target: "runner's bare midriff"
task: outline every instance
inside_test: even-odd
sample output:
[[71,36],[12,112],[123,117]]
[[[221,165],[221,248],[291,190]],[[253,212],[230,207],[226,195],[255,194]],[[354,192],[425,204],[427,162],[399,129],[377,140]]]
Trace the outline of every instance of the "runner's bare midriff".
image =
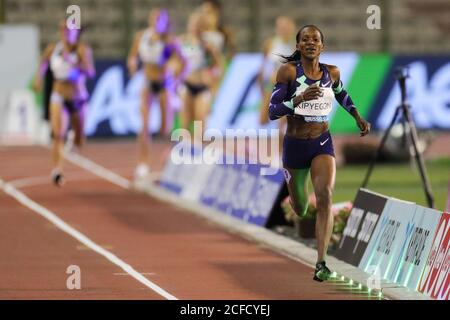
[[306,122],[302,116],[294,115],[296,116],[287,116],[287,130],[286,135],[293,138],[302,139],[315,139],[321,135],[329,129],[328,122],[323,122],[319,123],[315,122]]
[[156,64],[145,64],[144,70],[145,72],[146,78],[151,81],[160,81],[164,79],[164,74],[165,72],[164,67],[160,66]]
[[193,85],[206,85],[210,84],[210,82],[208,78],[208,72],[205,70],[196,70],[191,73],[186,77],[185,81]]
[[71,81],[67,81],[57,80],[54,83],[53,88],[54,92],[60,94],[63,98],[67,99],[71,99],[80,95],[81,91],[81,88],[79,88],[79,84],[75,82]]

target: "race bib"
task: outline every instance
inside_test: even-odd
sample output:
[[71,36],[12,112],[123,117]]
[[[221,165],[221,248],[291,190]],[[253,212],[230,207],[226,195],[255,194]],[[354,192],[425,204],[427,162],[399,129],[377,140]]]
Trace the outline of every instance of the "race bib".
[[[332,88],[323,88],[323,95],[317,99],[313,100],[305,101],[295,107],[294,112],[295,114],[305,116],[310,116],[314,117],[321,116],[326,116],[330,114],[332,110],[334,98],[334,94]],[[302,92],[296,92],[296,96],[297,95]]]

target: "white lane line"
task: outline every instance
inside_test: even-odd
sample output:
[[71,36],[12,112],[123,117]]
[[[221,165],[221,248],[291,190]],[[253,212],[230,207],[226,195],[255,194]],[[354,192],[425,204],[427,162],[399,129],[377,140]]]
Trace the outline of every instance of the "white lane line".
[[[132,189],[132,182],[118,174],[94,162],[87,158],[75,153],[71,152],[65,152],[64,155],[65,159],[77,166],[88,171],[101,178],[121,187],[125,189]],[[157,180],[162,173],[161,171],[150,172],[150,180],[153,181]],[[49,149],[44,144],[43,147]]]
[[[125,189],[132,189],[133,185],[131,181],[112,171],[94,162],[87,158],[75,153],[65,153],[64,156],[66,160],[79,167],[86,170],[99,177]],[[151,171],[149,175],[150,180],[154,181],[158,179],[162,173],[161,171]]]
[[[125,273],[113,273],[113,275],[120,276],[129,276],[129,274]],[[155,275],[155,273],[140,273],[143,275]]]
[[65,158],[69,161],[78,166],[92,173],[97,176],[121,187],[125,189],[131,189],[131,182],[125,178],[101,166],[86,158],[74,153],[65,153]]
[[25,178],[14,180],[9,182],[9,184],[17,188],[28,187],[29,187],[46,184],[50,184],[51,180],[50,176],[36,176],[38,177],[33,177]]
[[61,230],[65,232],[92,250],[103,256],[108,260],[119,267],[138,281],[160,295],[169,300],[178,300],[177,298],[149,280],[137,271],[130,265],[126,263],[112,253],[106,250],[69,225],[48,209],[40,205],[29,198],[10,184],[5,182],[0,178],[0,187],[4,192],[12,197],[22,204],[48,220],[55,225]]
[[[7,182],[11,185],[18,189],[22,189],[28,187],[33,187],[43,185],[51,185],[52,183],[50,175],[46,176],[40,176],[24,178],[14,180]],[[74,174],[73,173],[73,177],[70,178],[70,181],[87,181],[95,179],[97,179],[90,174],[91,173],[86,173],[81,175],[77,173],[76,175]]]

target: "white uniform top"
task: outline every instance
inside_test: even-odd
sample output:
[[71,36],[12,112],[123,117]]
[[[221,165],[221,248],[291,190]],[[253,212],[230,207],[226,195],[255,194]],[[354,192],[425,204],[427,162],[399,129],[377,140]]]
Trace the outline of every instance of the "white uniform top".
[[77,70],[76,66],[79,62],[79,58],[76,52],[71,52],[65,56],[63,54],[63,44],[60,42],[58,42],[55,47],[51,56],[50,61],[50,67],[56,80],[60,80],[62,81],[69,80]]
[[206,55],[205,50],[199,41],[190,41],[187,39],[183,39],[181,49],[183,55],[186,59],[188,63],[189,72],[194,72],[199,70],[205,67],[206,63]]
[[202,33],[202,40],[213,47],[219,52],[223,52],[225,44],[225,38],[224,34],[218,31],[206,31]]
[[140,60],[146,64],[160,64],[161,60],[166,44],[160,39],[156,40],[152,39],[154,32],[152,29],[146,29],[143,34],[140,41],[138,51]]

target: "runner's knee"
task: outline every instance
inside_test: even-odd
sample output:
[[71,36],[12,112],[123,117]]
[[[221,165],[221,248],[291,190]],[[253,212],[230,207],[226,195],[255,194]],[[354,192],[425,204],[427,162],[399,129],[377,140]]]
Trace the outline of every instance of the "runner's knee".
[[325,211],[329,209],[331,206],[332,192],[332,188],[327,186],[326,186],[315,192],[316,196],[317,204],[317,208],[319,212]]
[[52,136],[54,141],[59,142],[63,142],[64,140],[64,134],[62,134],[62,133],[53,131]]

